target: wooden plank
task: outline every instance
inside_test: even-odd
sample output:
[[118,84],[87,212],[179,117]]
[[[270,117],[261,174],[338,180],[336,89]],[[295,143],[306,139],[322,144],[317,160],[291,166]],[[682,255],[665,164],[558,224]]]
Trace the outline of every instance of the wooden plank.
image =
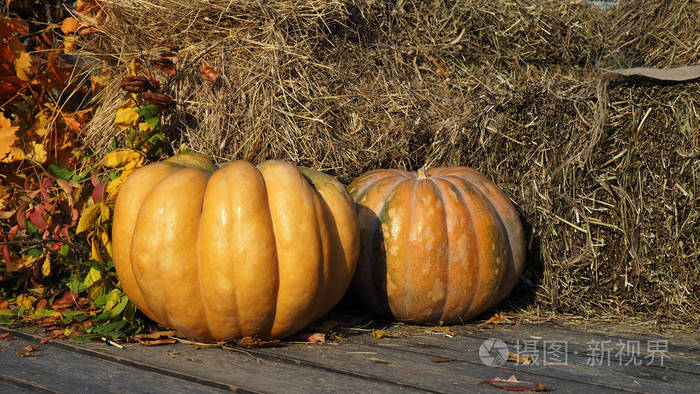
[[[409,387],[402,387],[382,379],[375,379],[358,374],[348,374],[301,363],[257,357],[246,349],[231,351],[219,349],[196,349],[191,346],[182,344],[147,347],[136,344],[126,344],[124,350],[98,343],[79,345],[61,341],[51,341],[45,347],[92,357],[99,363],[106,361],[134,368],[137,375],[146,372],[179,377],[183,379],[200,379],[204,382],[214,382],[260,392],[282,392],[295,393],[308,392],[309,388],[317,388],[327,392],[392,392],[399,389],[410,392],[418,391]],[[14,335],[20,335],[38,342],[39,336],[24,330],[11,330]]]
[[20,357],[14,351],[25,353],[24,348],[31,345],[38,346],[36,341],[19,338],[12,341],[0,340],[0,350],[6,350],[0,354],[0,371],[4,382],[32,390],[44,389],[62,392],[83,392],[102,391],[123,392],[146,391],[156,386],[164,392],[175,393],[200,393],[223,392],[221,388],[214,387],[181,379],[177,379],[150,371],[146,371],[105,360],[101,360],[79,353],[64,350],[54,346],[41,346],[39,351],[30,352],[28,357]]
[[[565,328],[529,325],[519,325],[507,327],[498,327],[491,329],[480,329],[473,325],[452,327],[453,331],[462,335],[482,339],[493,337],[501,339],[510,344],[514,344],[518,341],[531,340],[536,339],[540,350],[544,340],[553,341],[566,341],[570,352],[586,355],[591,352],[591,348],[607,340],[606,346],[612,349],[611,362],[629,361],[629,357],[615,357],[616,351],[630,343],[639,342],[640,348],[639,356],[647,362],[652,361],[653,365],[685,372],[700,374],[700,341],[696,342],[688,337],[681,341],[676,338],[645,334],[636,335],[628,334],[605,334],[595,331],[583,331],[573,328]],[[661,341],[657,344],[667,347],[662,362],[660,357],[656,357],[652,360],[647,347],[650,343],[653,347],[654,341]]]
[[[294,345],[283,348],[257,349],[252,350],[253,354],[290,360],[292,362],[315,363],[332,369],[358,372],[371,376],[379,376],[429,391],[446,392],[462,392],[485,391],[490,388],[479,385],[480,382],[496,377],[508,378],[514,371],[492,368],[480,362],[469,361],[461,363],[434,363],[435,356],[414,352],[408,352],[398,347],[373,346],[355,342],[353,343],[336,343],[315,347]],[[590,393],[616,391],[611,387],[597,386],[553,376],[538,375],[525,371],[518,371],[517,376],[522,381],[534,382],[541,381],[546,387],[566,388],[566,392],[579,393]]]
[[[513,373],[518,376],[524,372],[544,376],[554,377],[598,386],[602,388],[636,391],[663,392],[679,391],[684,392],[695,392],[699,389],[700,375],[654,366],[626,366],[613,363],[600,366],[587,365],[588,358],[585,354],[567,353],[566,363],[562,358],[562,365],[543,364],[543,353],[539,352],[534,358],[535,365],[526,366],[510,362],[494,367],[494,369],[502,370],[501,375]],[[426,335],[406,338],[396,338],[376,339],[364,337],[350,340],[362,342],[374,347],[388,347],[400,351],[427,355],[435,359],[449,360],[460,363],[483,363],[479,356],[479,350],[484,340],[458,335],[452,338]],[[511,346],[512,351],[517,350]]]
[[59,393],[58,391],[52,390],[44,386],[35,384],[31,382],[29,382],[6,375],[0,374],[0,393],[6,394],[23,393]]

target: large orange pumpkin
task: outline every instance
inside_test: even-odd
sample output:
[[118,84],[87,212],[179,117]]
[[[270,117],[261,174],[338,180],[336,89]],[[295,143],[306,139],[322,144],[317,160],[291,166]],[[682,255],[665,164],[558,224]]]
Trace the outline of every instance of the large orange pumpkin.
[[185,154],[138,169],[130,176],[120,190],[116,203],[113,227],[113,256],[117,273],[126,294],[150,318],[194,338],[205,340],[229,340],[249,336],[281,338],[293,334],[324,314],[338,302],[347,290],[354,272],[359,251],[358,229],[354,204],[342,185],[329,175],[279,161],[267,161],[256,167],[245,161],[235,161],[216,170],[208,159],[194,154]]
[[361,239],[361,251],[357,270],[352,284],[353,292],[376,314],[392,316],[399,320],[417,323],[457,323],[476,316],[505,298],[514,286],[524,265],[525,253],[523,230],[517,213],[507,198],[494,183],[474,170],[464,167],[438,168],[416,173],[396,170],[377,170],[368,172],[351,183],[348,188],[357,205]]

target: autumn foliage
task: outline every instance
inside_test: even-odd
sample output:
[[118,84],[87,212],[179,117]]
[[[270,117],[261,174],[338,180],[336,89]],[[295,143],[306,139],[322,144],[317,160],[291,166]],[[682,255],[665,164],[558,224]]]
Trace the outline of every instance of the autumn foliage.
[[66,18],[58,25],[2,16],[0,22],[0,196],[0,323],[35,324],[46,328],[47,338],[68,337],[79,342],[99,337],[117,337],[142,328],[143,321],[137,318],[136,309],[121,291],[114,273],[109,232],[116,193],[128,175],[151,157],[160,156],[160,105],[167,107],[168,99],[156,95],[157,104],[150,104],[144,96],[157,93],[157,81],[145,79],[146,88],[139,92],[126,91],[124,105],[115,120],[125,131],[133,134],[129,147],[117,146],[104,157],[94,157],[81,146],[84,129],[93,112],[91,99],[110,77],[95,72],[87,74],[79,72],[72,54],[83,38],[97,31],[103,17],[98,1],[78,1],[75,16]]

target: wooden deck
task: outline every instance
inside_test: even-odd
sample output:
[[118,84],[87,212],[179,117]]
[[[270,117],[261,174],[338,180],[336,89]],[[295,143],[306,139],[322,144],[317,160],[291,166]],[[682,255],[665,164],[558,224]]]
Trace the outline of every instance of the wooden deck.
[[[629,392],[666,393],[673,392],[700,393],[700,333],[672,337],[594,332],[588,329],[522,325],[485,329],[473,324],[446,329],[397,325],[385,331],[397,337],[374,338],[369,329],[352,329],[344,331],[344,335],[321,345],[294,343],[272,348],[247,348],[235,347],[198,349],[184,343],[151,347],[128,343],[121,349],[101,343],[77,345],[59,339],[40,346],[40,335],[27,328],[13,329],[0,326],[0,334],[8,333],[17,340],[0,340],[0,392],[135,392],[190,393],[227,391],[250,392],[459,392],[505,392],[498,388],[479,383],[497,377],[506,379],[513,375],[530,387],[539,381],[543,387],[566,393]],[[519,354],[522,362],[532,361],[529,366],[490,357],[498,354],[497,347],[488,352],[489,337],[505,341],[509,351]],[[39,346],[27,357],[20,357],[26,346]]]

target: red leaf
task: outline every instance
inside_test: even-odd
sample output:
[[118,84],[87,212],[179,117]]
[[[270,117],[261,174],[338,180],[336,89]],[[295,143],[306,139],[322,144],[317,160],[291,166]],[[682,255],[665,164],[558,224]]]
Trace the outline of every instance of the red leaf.
[[209,85],[213,85],[218,79],[219,75],[217,71],[216,71],[205,62],[203,60],[200,65],[200,72],[204,78],[206,83]]
[[9,262],[12,261],[10,255],[8,245],[0,245],[0,249],[2,250],[2,257],[5,262]]
[[162,57],[157,59],[152,60],[151,63],[157,68],[169,75],[173,75],[176,73],[175,64],[171,58],[166,57]]
[[55,336],[48,336],[43,338],[42,338],[40,342],[40,345],[43,345],[56,338]]
[[18,208],[16,216],[17,221],[17,225],[20,230],[22,230],[26,229],[27,225],[26,218],[26,204],[24,204],[19,208]]
[[41,206],[38,206],[33,209],[31,214],[30,215],[30,219],[33,224],[42,231],[45,231],[49,226],[44,219],[42,215],[43,209]]
[[106,181],[102,181],[97,184],[93,190],[92,195],[92,199],[95,204],[104,200],[105,188],[106,190],[107,183]]
[[303,333],[297,335],[296,338],[300,339],[308,343],[326,344],[326,334],[322,333]]

